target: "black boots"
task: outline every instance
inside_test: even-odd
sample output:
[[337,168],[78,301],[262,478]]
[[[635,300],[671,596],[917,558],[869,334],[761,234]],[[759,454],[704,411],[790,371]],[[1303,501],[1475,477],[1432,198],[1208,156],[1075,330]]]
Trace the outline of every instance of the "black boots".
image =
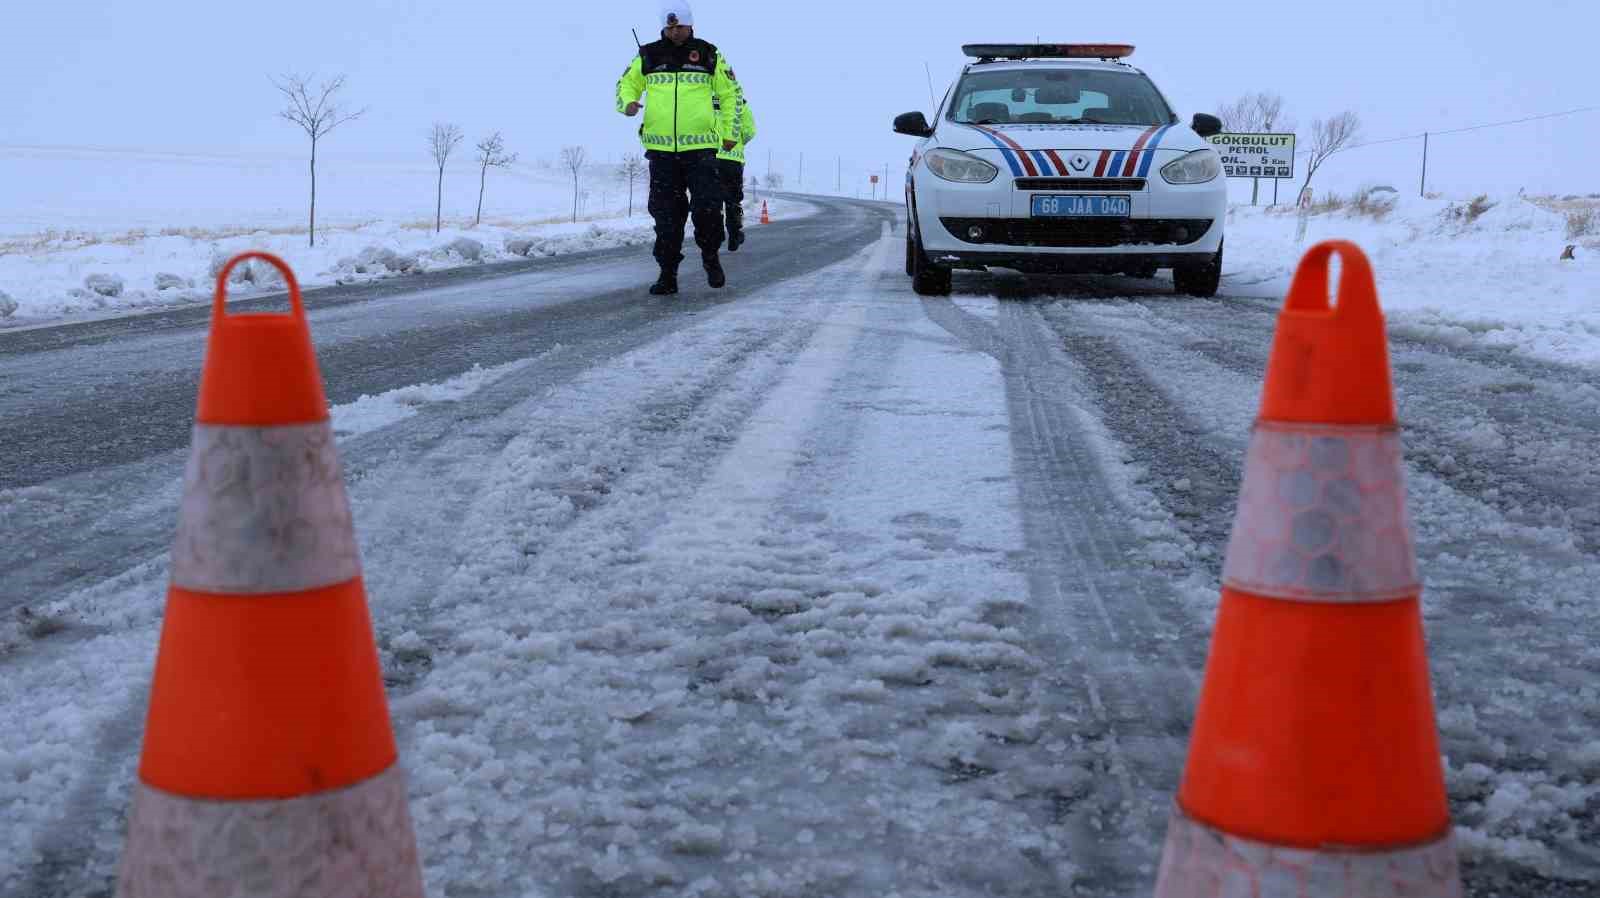
[[745,235],[742,229],[730,229],[728,235],[728,250],[735,253],[745,241]]
[[[726,276],[717,253],[703,254],[703,264],[709,286],[713,288],[723,288],[726,283]],[[661,268],[659,279],[648,289],[651,295],[660,296],[673,295],[679,292],[676,269]]]
[[677,274],[675,270],[662,268],[657,282],[649,288],[649,294],[659,296],[678,294]]
[[709,286],[713,288],[722,288],[726,283],[726,277],[718,257],[714,252],[703,256],[703,265],[706,273]]

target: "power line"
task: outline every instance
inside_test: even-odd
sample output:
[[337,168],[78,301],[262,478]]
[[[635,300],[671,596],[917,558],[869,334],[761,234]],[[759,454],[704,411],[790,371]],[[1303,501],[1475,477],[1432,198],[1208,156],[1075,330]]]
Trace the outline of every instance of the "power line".
[[[1452,129],[1423,132],[1407,135],[1358,143],[1342,148],[1339,152],[1418,139],[1428,136],[1435,136],[1464,133],[1494,128],[1503,127],[1600,111],[1600,106],[1589,106],[1558,112],[1535,115],[1513,120],[1479,124]],[[1311,150],[1300,150],[1297,155],[1308,155]]]
[[1515,120],[1463,127],[1456,129],[1428,132],[1435,135],[1461,133],[1524,123],[1534,121],[1568,116],[1591,112],[1600,111],[1600,106],[1589,106],[1566,111],[1532,116]]

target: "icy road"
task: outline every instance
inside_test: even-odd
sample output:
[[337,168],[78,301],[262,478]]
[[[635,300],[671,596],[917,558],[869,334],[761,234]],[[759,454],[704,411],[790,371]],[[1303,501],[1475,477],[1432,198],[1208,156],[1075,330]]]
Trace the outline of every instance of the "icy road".
[[[1217,300],[1173,298],[1168,282],[1081,278],[1034,286],[1004,275],[958,276],[952,299],[918,299],[902,272],[904,216],[889,205],[818,199],[822,214],[764,227],[728,263],[730,289],[710,292],[687,262],[684,295],[664,301],[643,296],[654,266],[640,247],[310,292],[311,323],[332,402],[430,895],[457,898],[564,896],[1135,896],[1148,894],[1183,762],[1243,457],[1279,298],[1228,280]],[[1600,376],[1495,349],[1449,346],[1409,336],[1392,344],[1448,782],[1471,896],[1600,895]],[[197,309],[0,334],[0,896],[23,898],[108,895],[120,851],[156,643],[207,314]]]

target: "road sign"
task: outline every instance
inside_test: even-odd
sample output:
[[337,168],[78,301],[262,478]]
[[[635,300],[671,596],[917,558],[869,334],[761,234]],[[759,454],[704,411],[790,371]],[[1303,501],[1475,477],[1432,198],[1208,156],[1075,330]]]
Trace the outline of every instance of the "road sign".
[[879,176],[875,174],[870,176],[871,183],[875,184],[879,183]]
[[1221,157],[1224,174],[1228,177],[1240,178],[1293,179],[1296,137],[1293,133],[1242,133],[1224,132],[1208,138]]

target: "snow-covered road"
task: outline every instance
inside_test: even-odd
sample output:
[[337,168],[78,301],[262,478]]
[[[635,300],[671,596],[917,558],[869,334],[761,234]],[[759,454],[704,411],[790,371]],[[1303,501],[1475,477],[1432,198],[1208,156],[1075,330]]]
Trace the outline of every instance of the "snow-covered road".
[[[1002,275],[960,276],[952,299],[917,299],[900,270],[903,224],[888,207],[820,200],[825,213],[794,224],[782,248],[753,241],[729,268],[737,293],[643,302],[649,260],[612,254],[560,269],[342,302],[312,316],[324,361],[430,894],[452,898],[559,896],[1131,896],[1148,894],[1185,750],[1244,450],[1272,328],[1275,297],[1173,298],[1162,283],[1109,279],[1032,285]],[[1393,345],[1448,781],[1472,896],[1594,896],[1600,889],[1600,516],[1592,447],[1600,444],[1600,375],[1495,350],[1452,347],[1411,336]],[[0,896],[38,898],[103,894],[119,854],[163,600],[183,438],[129,451],[104,433],[61,474],[22,476],[0,495],[8,553],[0,562],[0,703]],[[193,378],[166,387],[150,372],[196,365],[199,330],[193,321],[122,342],[108,332],[92,369],[62,350],[0,337],[0,373],[47,371],[0,402],[83,408],[158,394],[145,408],[162,428],[185,422]],[[113,417],[118,439],[139,440],[145,420]]]

